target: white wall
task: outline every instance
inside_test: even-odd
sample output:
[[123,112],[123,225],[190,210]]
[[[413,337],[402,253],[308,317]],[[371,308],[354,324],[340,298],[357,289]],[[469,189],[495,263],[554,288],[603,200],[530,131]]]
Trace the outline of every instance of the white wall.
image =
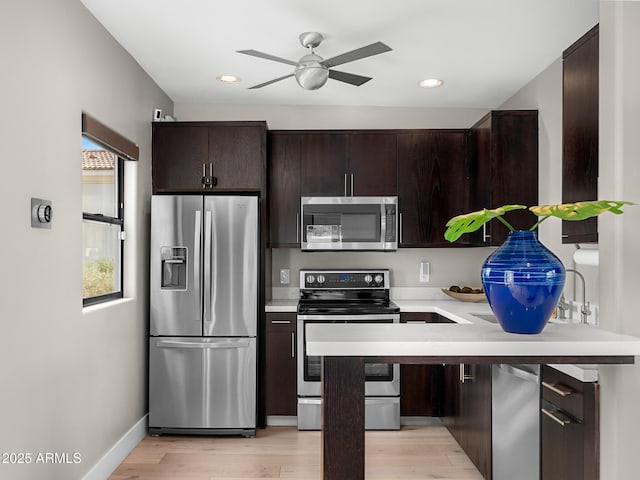
[[[154,84],[136,62],[113,40],[78,0],[4,0],[0,9],[0,56],[2,63],[0,86],[4,98],[0,122],[0,157],[3,163],[0,178],[0,211],[2,215],[0,294],[0,382],[0,452],[25,452],[38,453],[81,453],[80,464],[0,465],[0,477],[15,479],[80,479],[146,412],[147,253],[151,162],[151,119],[154,106],[171,113],[172,101]],[[127,198],[126,296],[131,300],[83,314],[81,287],[81,115],[83,110],[140,145],[140,161],[126,165],[127,187],[134,195]],[[30,228],[30,197],[51,199],[54,210],[52,230]]]
[[[640,79],[640,29],[640,2],[631,1],[619,2],[601,1],[600,6],[600,149],[599,188],[602,198],[622,199],[640,203]],[[640,256],[638,252],[640,237],[640,206],[626,208],[622,216],[604,215],[600,217],[601,324],[605,329],[640,336],[636,298],[640,287]],[[620,367],[608,367],[602,370],[601,377],[602,422],[601,443],[602,458],[601,475],[602,480],[638,478],[637,446],[640,429],[640,417],[638,410],[640,395],[640,365]]]
[[299,130],[310,129],[382,129],[427,128],[468,128],[485,114],[487,110],[479,109],[412,108],[372,107],[339,107],[264,105],[241,105],[176,103],[174,111],[177,119],[182,121],[229,120],[266,120],[269,129]]

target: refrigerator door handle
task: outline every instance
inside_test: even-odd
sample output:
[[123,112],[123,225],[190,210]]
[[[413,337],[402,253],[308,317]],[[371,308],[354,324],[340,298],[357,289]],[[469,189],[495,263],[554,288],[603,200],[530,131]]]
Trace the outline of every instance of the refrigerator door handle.
[[194,342],[174,340],[158,340],[155,345],[159,348],[179,348],[202,349],[226,349],[249,348],[250,344],[250,340],[235,340],[231,341],[227,340],[223,340],[215,342]]
[[194,318],[198,322],[202,322],[199,313],[202,309],[201,291],[200,270],[201,240],[201,222],[202,212],[196,209],[195,214],[194,243],[193,261],[194,275],[194,283],[195,297],[197,305],[196,311],[199,314]]
[[203,322],[205,323],[213,321],[213,312],[209,310],[211,303],[211,253],[212,231],[212,212],[209,210],[205,211],[204,232],[204,297]]

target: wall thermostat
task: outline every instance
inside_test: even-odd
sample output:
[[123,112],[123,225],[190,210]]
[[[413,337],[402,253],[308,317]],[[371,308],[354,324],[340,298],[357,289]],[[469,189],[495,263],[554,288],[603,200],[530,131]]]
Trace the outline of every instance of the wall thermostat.
[[34,228],[42,228],[51,229],[51,225],[53,213],[51,201],[34,198],[31,198],[31,226]]

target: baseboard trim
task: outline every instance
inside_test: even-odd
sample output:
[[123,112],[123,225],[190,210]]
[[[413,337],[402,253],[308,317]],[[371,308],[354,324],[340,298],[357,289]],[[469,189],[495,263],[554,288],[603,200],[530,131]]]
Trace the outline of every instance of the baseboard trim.
[[140,442],[146,435],[147,431],[148,415],[146,414],[128,430],[96,464],[91,469],[83,478],[83,480],[103,480],[109,477],[122,462]]

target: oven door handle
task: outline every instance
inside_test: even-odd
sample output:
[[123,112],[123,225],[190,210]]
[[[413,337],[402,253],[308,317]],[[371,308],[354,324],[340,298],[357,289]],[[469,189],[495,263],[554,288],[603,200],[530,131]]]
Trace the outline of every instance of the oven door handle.
[[334,315],[312,314],[298,314],[296,319],[303,321],[325,321],[329,320],[348,321],[354,321],[354,323],[365,323],[371,320],[388,320],[390,319],[395,323],[400,321],[400,314],[350,314],[342,315],[338,314]]

